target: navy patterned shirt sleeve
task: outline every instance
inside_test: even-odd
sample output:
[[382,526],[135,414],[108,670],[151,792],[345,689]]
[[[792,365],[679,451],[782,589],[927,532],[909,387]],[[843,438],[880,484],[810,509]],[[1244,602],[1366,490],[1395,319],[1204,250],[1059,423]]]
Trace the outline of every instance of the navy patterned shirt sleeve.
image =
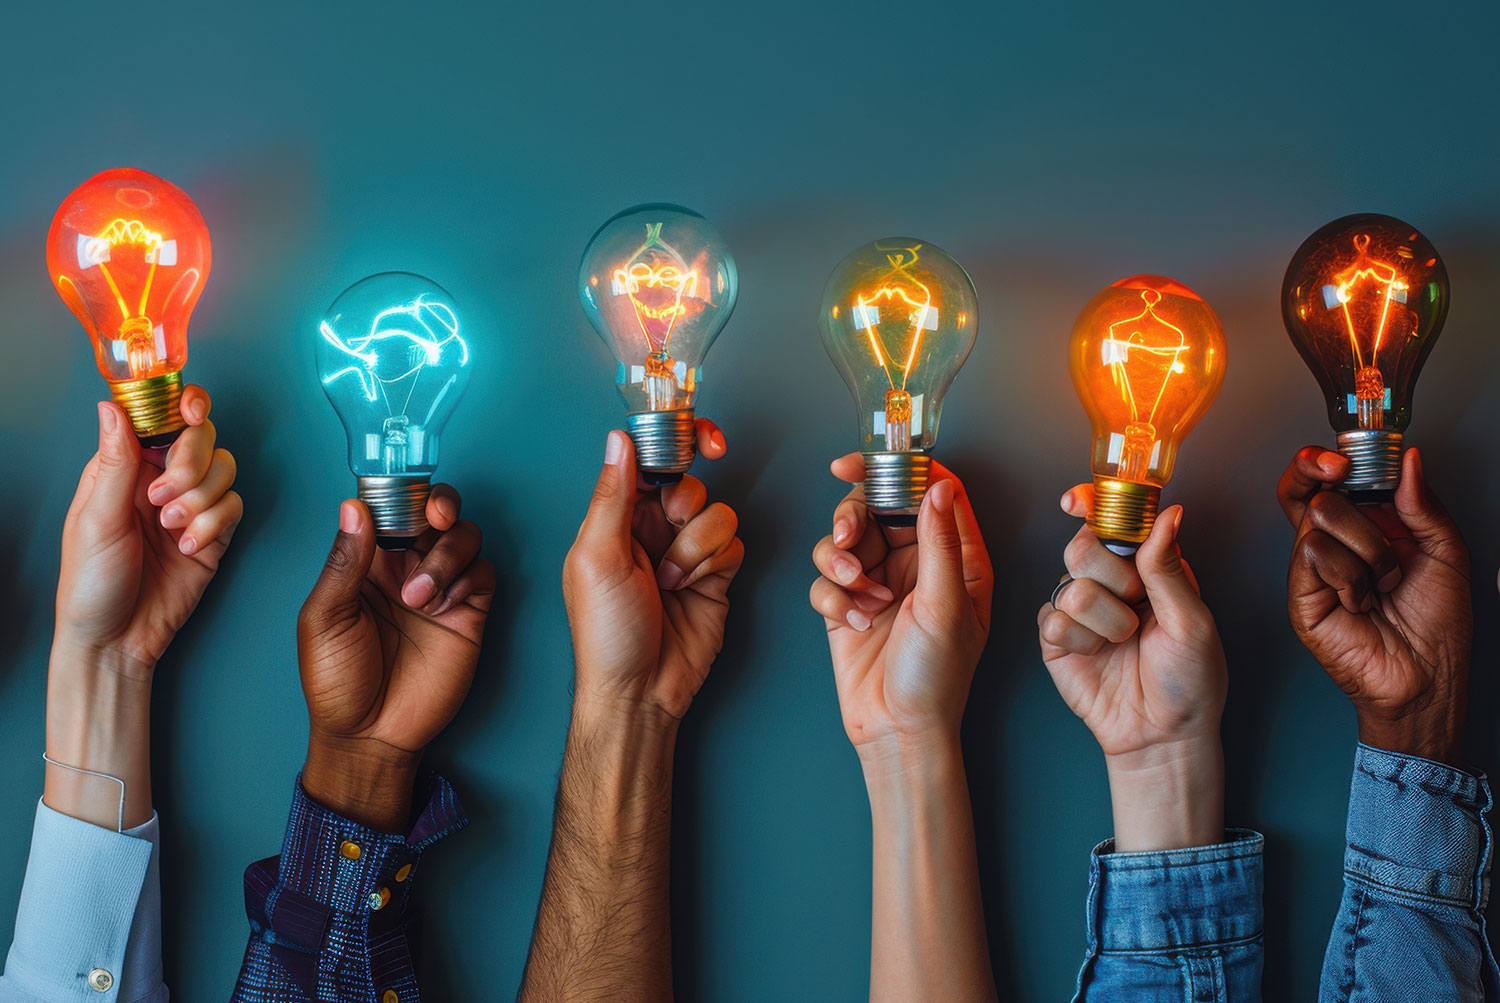
[[1112,840],[1098,845],[1091,858],[1087,951],[1073,1003],[1150,1000],[1154,1003],[1260,1003],[1263,956],[1263,836],[1250,830],[1228,829],[1221,844],[1156,852],[1113,852]]
[[231,1003],[335,1003],[368,999],[384,1003],[418,1003],[420,997],[407,937],[410,901],[422,853],[432,844],[468,823],[453,787],[435,774],[428,780],[427,802],[408,836],[379,833],[324,808],[309,798],[297,779],[281,855],[251,864],[245,875],[246,908],[252,934]]

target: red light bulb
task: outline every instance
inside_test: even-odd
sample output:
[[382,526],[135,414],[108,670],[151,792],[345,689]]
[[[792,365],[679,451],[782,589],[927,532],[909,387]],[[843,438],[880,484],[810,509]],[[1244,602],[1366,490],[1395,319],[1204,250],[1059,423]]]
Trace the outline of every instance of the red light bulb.
[[179,409],[182,369],[187,357],[186,325],[210,271],[211,247],[207,226],[194,203],[183,191],[163,179],[138,169],[113,169],[99,173],[72,191],[57,209],[48,234],[47,267],[60,296],[82,324],[91,341],[99,371],[109,383],[114,400],[126,411],[143,446],[161,446],[172,442],[184,426]]

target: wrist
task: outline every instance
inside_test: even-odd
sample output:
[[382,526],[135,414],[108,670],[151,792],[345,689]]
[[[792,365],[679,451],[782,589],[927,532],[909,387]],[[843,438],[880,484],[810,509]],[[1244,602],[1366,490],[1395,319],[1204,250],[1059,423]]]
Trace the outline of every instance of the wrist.
[[1224,772],[1222,746],[1216,729],[1212,732],[1165,741],[1122,753],[1106,755],[1114,828],[1115,850],[1121,852],[1155,851],[1216,844],[1223,841]]
[[154,673],[155,663],[127,653],[113,645],[101,644],[81,638],[73,632],[59,627],[54,637],[49,659],[49,674],[64,679],[70,687],[84,685],[96,678],[118,680],[120,693],[132,688],[149,690]]
[[957,730],[940,729],[920,732],[892,732],[854,746],[867,784],[872,789],[932,783],[950,777],[955,770],[961,775],[963,771],[961,743]]
[[1359,739],[1363,744],[1389,752],[1420,757],[1458,767],[1462,759],[1462,732],[1464,715],[1456,700],[1449,700],[1424,709],[1390,716],[1359,710],[1358,715]]
[[311,729],[307,755],[302,774],[302,787],[309,797],[325,808],[377,831],[392,834],[404,834],[409,827],[420,754],[406,751],[375,740],[332,735]]

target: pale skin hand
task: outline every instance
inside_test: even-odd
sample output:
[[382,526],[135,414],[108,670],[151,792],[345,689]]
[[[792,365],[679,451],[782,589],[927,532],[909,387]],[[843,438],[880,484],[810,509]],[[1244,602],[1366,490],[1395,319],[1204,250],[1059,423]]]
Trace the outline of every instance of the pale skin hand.
[[1393,503],[1357,506],[1333,489],[1348,473],[1348,459],[1335,452],[1311,446],[1300,450],[1281,478],[1277,496],[1297,533],[1289,576],[1289,614],[1299,638],[1355,705],[1361,740],[1371,746],[1455,764],[1460,761],[1473,633],[1469,553],[1457,528],[1425,480],[1421,456],[1416,449],[1407,449]]
[[[871,804],[874,843],[871,1000],[989,1001],[996,998],[981,907],[972,816],[959,742],[959,728],[971,681],[989,629],[993,571],[969,500],[956,476],[935,462],[915,529],[881,527],[865,505],[858,486],[835,509],[832,533],[814,547],[813,560],[821,575],[810,589],[810,602],[825,617],[844,727],[862,762]],[[863,456],[850,453],[831,464],[835,477],[856,484],[864,478]]]
[[297,620],[299,661],[310,726],[308,754],[301,781],[309,796],[325,807],[383,833],[404,833],[409,825],[418,762],[424,749],[455,716],[472,682],[495,585],[494,567],[479,555],[483,536],[472,522],[460,521],[460,497],[448,484],[433,487],[425,510],[430,529],[407,551],[380,551],[369,511],[361,501],[349,499],[340,504],[338,533],[322,572]]
[[[723,640],[728,588],[745,555],[734,512],[723,504],[708,504],[705,486],[692,476],[659,490],[639,481],[630,437],[616,430],[608,438],[604,463],[587,516],[564,565],[563,590],[575,648],[575,701],[558,790],[552,842],[545,881],[520,998],[525,1001],[669,1001],[672,997],[669,895],[669,852],[673,754],[678,724],[707,675]],[[725,439],[715,426],[700,418],[697,431],[699,454],[711,459],[724,455]]]
[[[85,467],[64,524],[55,634],[49,668],[47,724],[47,755],[61,763],[119,777],[126,782],[125,827],[143,825],[152,815],[149,763],[149,697],[155,666],[213,578],[244,510],[240,496],[232,490],[236,463],[227,451],[215,448],[216,429],[208,419],[211,401],[202,387],[188,386],[179,405],[188,427],[167,450],[142,451],[125,414],[114,403],[99,404],[99,449]],[[48,765],[43,801],[54,810],[112,829],[120,822],[118,784]]]
[[[1105,754],[1110,781],[1117,852],[1161,850],[1219,843],[1223,838],[1223,764],[1219,728],[1227,692],[1227,664],[1211,613],[1200,598],[1197,583],[1176,545],[1183,509],[1173,505],[1159,514],[1151,533],[1131,560],[1112,553],[1084,526],[1064,551],[1065,566],[1074,580],[1060,595],[1056,606],[1044,604],[1037,615],[1043,658],[1064,702],[1087,724]],[[1064,494],[1061,504],[1066,513],[1084,519],[1092,503],[1092,485],[1082,484]]]

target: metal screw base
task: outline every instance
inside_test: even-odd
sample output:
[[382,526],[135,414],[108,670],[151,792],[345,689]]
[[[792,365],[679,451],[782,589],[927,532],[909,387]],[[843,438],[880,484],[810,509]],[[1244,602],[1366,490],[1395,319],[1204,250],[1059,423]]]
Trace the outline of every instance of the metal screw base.
[[186,426],[179,409],[182,386],[180,373],[169,373],[160,376],[110,383],[112,398],[126,413],[143,447],[152,448],[170,445]]
[[430,490],[430,477],[420,475],[358,476],[357,483],[357,496],[370,509],[376,530],[378,546],[386,550],[406,550],[429,527],[424,514]]
[[1159,504],[1160,488],[1147,484],[1114,478],[1095,476],[1094,481],[1094,503],[1088,518],[1089,527],[1108,549],[1122,556],[1133,554],[1149,535],[1155,521]]
[[865,468],[864,492],[866,502],[878,521],[887,526],[913,526],[916,522],[916,515],[928,488],[931,459],[927,454],[907,452],[868,452],[864,454]]
[[695,443],[694,408],[684,408],[665,411],[636,412],[627,415],[626,428],[634,443],[638,467],[644,480],[652,484],[669,484],[678,482],[691,466],[696,454]]
[[1340,488],[1357,501],[1390,501],[1400,480],[1402,449],[1402,433],[1387,429],[1345,431],[1338,435],[1338,450],[1352,462],[1350,471]]

